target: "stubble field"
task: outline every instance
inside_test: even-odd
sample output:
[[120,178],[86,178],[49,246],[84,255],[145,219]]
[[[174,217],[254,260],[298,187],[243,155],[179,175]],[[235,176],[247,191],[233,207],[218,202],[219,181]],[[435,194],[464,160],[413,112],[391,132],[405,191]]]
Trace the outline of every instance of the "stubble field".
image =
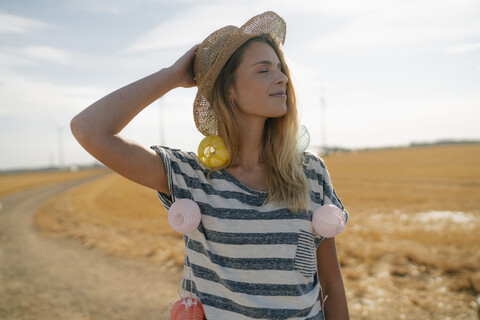
[[[351,319],[477,319],[478,307],[475,301],[480,295],[480,144],[381,150],[332,154],[324,157],[337,192],[351,216],[346,229],[337,239],[337,246],[348,297]],[[40,207],[36,217],[36,224],[41,233],[48,237],[66,237],[78,239],[87,247],[99,249],[111,255],[129,258],[146,258],[163,269],[179,270],[183,261],[183,238],[169,227],[166,212],[153,191],[134,184],[114,173],[98,180],[78,187],[48,201]]]
[[37,187],[61,182],[89,177],[100,174],[106,171],[104,168],[94,168],[92,169],[88,169],[77,171],[66,170],[62,171],[53,170],[49,171],[28,172],[22,173],[10,173],[6,172],[0,174],[0,196],[5,196],[9,194]]

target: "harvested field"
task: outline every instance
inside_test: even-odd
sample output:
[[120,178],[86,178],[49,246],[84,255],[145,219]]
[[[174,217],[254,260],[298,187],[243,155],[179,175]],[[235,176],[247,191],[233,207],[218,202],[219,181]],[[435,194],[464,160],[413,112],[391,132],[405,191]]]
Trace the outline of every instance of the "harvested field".
[[480,167],[480,145],[460,145],[374,151],[344,154],[333,154],[325,158],[338,194],[352,215],[345,233],[338,237],[339,253],[353,319],[477,319],[478,305],[474,302],[480,295]]
[[36,216],[36,223],[42,233],[49,236],[58,237],[68,237],[79,239],[85,246],[99,248],[111,255],[122,257],[148,257],[153,261],[161,263],[163,267],[178,268],[183,265],[183,243],[182,236],[171,229],[168,223],[167,212],[163,207],[154,191],[133,183],[117,174],[113,173],[106,177],[71,190],[57,198],[52,198],[41,206]]
[[[480,296],[480,154],[480,145],[455,145],[331,154],[324,158],[331,174],[335,188],[351,215],[347,228],[336,238],[352,319],[477,319],[478,307],[474,301]],[[129,258],[146,257],[163,269],[175,269],[181,266],[183,259],[183,245],[181,237],[169,228],[166,213],[153,191],[134,184],[113,173],[97,181],[75,188],[43,204],[37,213],[36,224],[43,235],[50,237],[66,237],[79,239],[85,246],[97,248],[112,255]]]
[[100,174],[107,171],[105,168],[97,168],[93,169],[85,169],[78,171],[63,170],[63,171],[54,170],[33,172],[17,173],[10,173],[6,172],[0,174],[0,196],[4,196],[15,192],[22,191],[39,186],[67,181]]

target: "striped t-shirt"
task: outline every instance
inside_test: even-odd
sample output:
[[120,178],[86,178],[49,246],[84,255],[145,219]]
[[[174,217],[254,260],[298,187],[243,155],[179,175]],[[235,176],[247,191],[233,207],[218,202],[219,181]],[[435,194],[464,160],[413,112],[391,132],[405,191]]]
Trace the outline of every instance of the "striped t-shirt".
[[167,210],[176,199],[191,199],[199,205],[202,215],[200,225],[196,230],[184,236],[186,251],[184,290],[200,300],[203,306],[206,318],[210,320],[281,319],[324,319],[319,297],[320,287],[317,271],[316,250],[323,238],[315,234],[311,223],[312,213],[319,206],[331,203],[344,209],[333,188],[327,170],[320,158],[310,153],[304,153],[304,171],[310,183],[312,204],[308,210],[295,214],[282,207],[265,202],[268,193],[252,189],[240,182],[226,170],[212,171],[201,163],[195,154],[163,147],[152,147],[162,158],[167,175],[170,194],[157,193]]

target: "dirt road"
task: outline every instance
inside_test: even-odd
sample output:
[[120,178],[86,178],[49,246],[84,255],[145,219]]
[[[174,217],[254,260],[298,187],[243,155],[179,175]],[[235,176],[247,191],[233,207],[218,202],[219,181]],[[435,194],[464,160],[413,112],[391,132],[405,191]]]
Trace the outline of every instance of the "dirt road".
[[67,319],[71,320],[82,319],[156,319],[165,319],[168,307],[172,300],[177,299],[177,289],[180,275],[161,272],[158,267],[146,261],[121,259],[106,256],[97,251],[86,249],[73,240],[55,239],[44,238],[37,233],[33,225],[34,214],[38,205],[43,201],[56,194],[77,185],[83,181],[76,181],[38,188],[0,198],[0,319],[8,320],[25,319]]

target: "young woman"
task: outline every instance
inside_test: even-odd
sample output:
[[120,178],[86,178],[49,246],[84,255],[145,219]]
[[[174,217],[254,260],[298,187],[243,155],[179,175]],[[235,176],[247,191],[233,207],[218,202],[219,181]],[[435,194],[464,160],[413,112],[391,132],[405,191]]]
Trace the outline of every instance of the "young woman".
[[[241,27],[228,26],[217,30],[199,45],[193,47],[171,66],[117,90],[96,102],[76,116],[71,123],[72,131],[82,146],[105,165],[133,181],[156,190],[167,209],[177,199],[191,199],[197,203],[203,216],[197,229],[185,235],[186,253],[184,290],[191,293],[203,304],[206,319],[349,319],[345,292],[336,252],[335,239],[320,237],[312,228],[312,212],[321,205],[332,204],[337,206],[348,216],[334,190],[325,166],[317,156],[297,150],[298,121],[294,90],[281,48],[285,38],[286,23],[274,12],[266,12],[251,19]],[[203,164],[194,153],[158,146],[148,149],[122,137],[118,134],[140,111],[175,87],[199,87],[194,104],[194,118],[198,130],[206,136],[217,135],[223,139],[229,155],[228,161],[220,167],[210,168]]]

